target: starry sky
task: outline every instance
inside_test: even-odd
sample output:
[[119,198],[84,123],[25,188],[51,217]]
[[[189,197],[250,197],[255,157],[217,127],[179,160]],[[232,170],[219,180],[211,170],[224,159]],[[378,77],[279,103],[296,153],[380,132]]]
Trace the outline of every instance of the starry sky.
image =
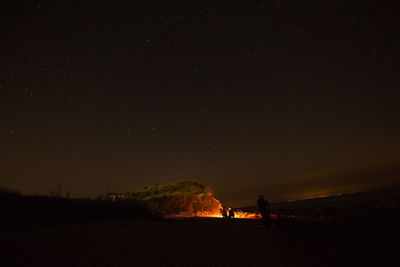
[[0,76],[0,185],[29,194],[49,194],[58,188],[70,192],[72,197],[92,197],[105,192],[132,191],[149,184],[164,183],[183,178],[198,180],[214,189],[216,196],[226,204],[240,206],[253,204],[260,193],[272,201],[283,201],[396,186],[400,184],[400,25],[395,1],[88,1],[10,1],[0,1],[0,57],[2,62]]

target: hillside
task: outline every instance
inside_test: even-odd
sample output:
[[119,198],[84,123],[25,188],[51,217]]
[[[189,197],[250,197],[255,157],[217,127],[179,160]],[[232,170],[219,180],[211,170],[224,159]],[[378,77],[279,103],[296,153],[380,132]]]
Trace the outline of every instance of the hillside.
[[[319,198],[308,199],[288,202],[276,203],[271,203],[271,209],[274,214],[279,214],[285,216],[293,216],[301,218],[317,218],[322,217],[326,219],[342,220],[346,221],[351,220],[380,220],[384,218],[386,220],[398,221],[400,217],[400,188],[393,188],[384,190],[366,192],[362,192]],[[257,207],[251,207],[243,208],[240,210],[251,212],[257,211]]]
[[218,210],[222,207],[220,201],[215,198],[211,189],[203,185],[196,181],[184,180],[180,180],[166,184],[158,184],[147,186],[132,193],[128,193],[128,198],[145,202],[147,207],[157,214],[165,215],[181,213],[192,213],[197,211],[214,213],[220,211]]

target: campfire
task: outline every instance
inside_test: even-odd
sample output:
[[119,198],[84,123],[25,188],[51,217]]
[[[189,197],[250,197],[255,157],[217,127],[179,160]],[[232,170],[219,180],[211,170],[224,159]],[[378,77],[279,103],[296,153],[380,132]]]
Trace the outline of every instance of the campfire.
[[[220,201],[215,197],[213,192],[210,188],[203,185],[196,181],[186,180],[181,180],[166,184],[160,184],[147,186],[134,192],[127,193],[127,199],[135,199],[142,202],[155,214],[170,218],[188,217],[186,218],[195,217],[223,218],[222,211],[223,207]],[[241,211],[240,209],[234,209],[234,218],[245,219],[260,219],[262,215],[254,213]]]
[[[200,211],[194,212],[196,211],[192,212],[185,212],[174,214],[168,216],[166,217],[173,218],[188,218],[193,217],[212,218],[223,218],[223,215],[219,212],[212,212]],[[234,212],[234,218],[245,219],[261,219],[261,215],[257,213],[254,213],[239,211],[238,210]]]

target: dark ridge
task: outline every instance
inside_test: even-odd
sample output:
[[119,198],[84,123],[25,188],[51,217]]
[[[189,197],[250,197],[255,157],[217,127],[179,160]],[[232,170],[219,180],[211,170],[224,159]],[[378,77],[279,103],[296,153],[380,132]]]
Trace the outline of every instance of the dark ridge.
[[114,202],[110,200],[73,199],[57,197],[39,196],[26,196],[15,193],[3,192],[0,195],[0,227],[19,227],[46,226],[62,224],[82,223],[93,221],[99,221],[113,219],[128,219],[138,217],[150,217],[151,213],[147,210],[141,202],[132,200],[122,200]]
[[[362,221],[371,220],[375,221],[382,220],[394,222],[400,221],[400,188],[396,187],[392,188],[365,192],[359,192],[341,195],[285,202],[271,204],[271,211],[276,214],[300,218],[320,219],[342,221]],[[242,208],[241,210],[249,212],[257,212],[258,208],[255,206]]]

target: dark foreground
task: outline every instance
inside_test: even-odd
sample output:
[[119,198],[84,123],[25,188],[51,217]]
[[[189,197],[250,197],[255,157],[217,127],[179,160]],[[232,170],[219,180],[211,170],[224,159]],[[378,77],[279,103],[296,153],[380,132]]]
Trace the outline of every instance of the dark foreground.
[[0,266],[268,266],[389,266],[397,266],[399,232],[394,224],[384,223],[347,224],[343,223],[282,221],[270,230],[262,227],[254,220],[190,219],[162,220],[148,219],[132,219],[57,226],[11,229],[0,229]]

